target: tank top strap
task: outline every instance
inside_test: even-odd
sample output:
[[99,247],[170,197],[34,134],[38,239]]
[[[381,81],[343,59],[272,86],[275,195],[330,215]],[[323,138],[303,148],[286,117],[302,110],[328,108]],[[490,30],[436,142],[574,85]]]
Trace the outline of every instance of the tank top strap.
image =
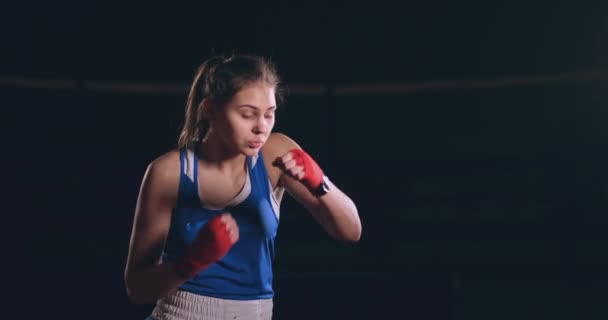
[[180,178],[177,207],[192,207],[198,205],[197,184],[195,183],[198,173],[198,165],[196,159],[190,155],[194,154],[186,148],[182,148],[180,151]]

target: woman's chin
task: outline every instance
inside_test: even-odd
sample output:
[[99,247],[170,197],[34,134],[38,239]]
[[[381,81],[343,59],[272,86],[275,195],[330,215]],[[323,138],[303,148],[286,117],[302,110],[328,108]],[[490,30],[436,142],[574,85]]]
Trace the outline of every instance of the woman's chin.
[[260,148],[251,148],[246,146],[246,147],[241,149],[241,153],[247,156],[252,156],[256,155],[259,151]]

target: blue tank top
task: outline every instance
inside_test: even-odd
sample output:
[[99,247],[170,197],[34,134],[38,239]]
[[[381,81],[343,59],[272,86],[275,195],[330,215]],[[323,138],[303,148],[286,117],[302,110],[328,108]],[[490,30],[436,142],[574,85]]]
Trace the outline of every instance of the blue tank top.
[[225,208],[210,208],[202,206],[199,195],[198,180],[198,160],[195,154],[188,150],[181,150],[180,155],[180,166],[181,170],[177,205],[172,214],[170,229],[163,250],[163,261],[174,261],[194,239],[201,228],[214,216],[226,212],[231,213],[239,227],[239,239],[223,258],[181,285],[180,289],[202,295],[226,299],[244,300],[273,298],[272,280],[273,281],[272,265],[274,258],[274,242],[278,227],[279,202],[273,193],[261,153],[256,157],[247,157],[247,177],[245,186],[239,195]]

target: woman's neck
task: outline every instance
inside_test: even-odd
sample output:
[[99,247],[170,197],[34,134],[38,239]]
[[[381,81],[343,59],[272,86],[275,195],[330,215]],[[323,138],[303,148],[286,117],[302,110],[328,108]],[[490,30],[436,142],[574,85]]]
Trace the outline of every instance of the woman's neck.
[[210,135],[201,141],[196,151],[203,163],[208,166],[219,170],[229,175],[233,175],[241,171],[245,168],[245,164],[246,156],[239,152],[228,148],[216,136]]

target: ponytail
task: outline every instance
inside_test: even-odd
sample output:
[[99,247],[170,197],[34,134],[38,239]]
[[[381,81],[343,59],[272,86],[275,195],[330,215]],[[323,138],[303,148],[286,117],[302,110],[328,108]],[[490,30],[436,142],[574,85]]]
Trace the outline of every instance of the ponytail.
[[208,80],[211,69],[215,67],[218,59],[210,59],[204,63],[198,68],[189,91],[186,106],[184,125],[179,136],[178,143],[178,147],[181,148],[193,149],[198,141],[205,135],[208,128],[208,121],[203,118],[201,113],[202,111],[201,105],[206,97],[207,99],[206,88],[208,85]]

